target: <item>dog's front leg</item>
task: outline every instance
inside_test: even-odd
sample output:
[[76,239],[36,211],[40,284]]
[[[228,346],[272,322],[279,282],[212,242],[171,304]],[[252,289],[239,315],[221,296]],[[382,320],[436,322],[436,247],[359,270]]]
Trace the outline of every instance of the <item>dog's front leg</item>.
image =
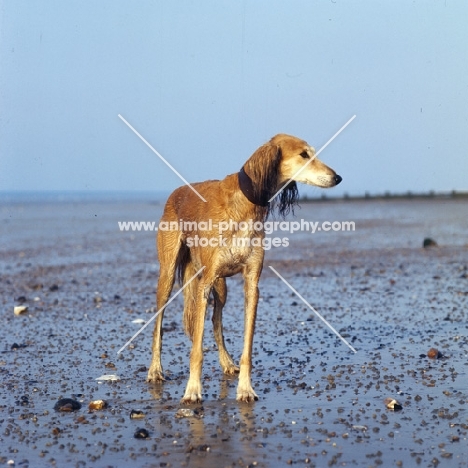
[[166,305],[174,283],[175,267],[175,262],[172,262],[166,258],[161,256],[160,260],[161,270],[157,288],[157,306],[159,313],[156,319],[153,334],[152,353],[152,357],[147,379],[148,382],[157,382],[164,381],[163,370],[161,362],[162,337],[163,335],[162,326],[164,314],[164,309]]
[[189,378],[184,396],[181,401],[183,404],[201,403],[202,399],[202,387],[201,380],[203,357],[203,339],[205,316],[209,294],[210,294],[212,283],[208,285],[202,280],[199,285],[197,293],[196,307],[195,312],[191,318],[194,322],[190,325],[191,330],[192,348],[190,356],[190,373]]
[[253,341],[257,309],[259,294],[258,283],[261,272],[261,267],[263,260],[262,256],[262,261],[255,264],[252,268],[248,268],[244,275],[245,310],[244,339],[244,347],[240,362],[240,366],[239,381],[237,391],[237,401],[250,402],[259,399],[254,391],[251,384],[252,354]]
[[225,345],[223,332],[222,317],[222,313],[227,297],[227,290],[225,278],[218,278],[215,282],[213,287],[214,307],[212,319],[215,339],[218,347],[219,357],[219,361],[224,373],[232,375],[239,372],[239,367],[234,362]]

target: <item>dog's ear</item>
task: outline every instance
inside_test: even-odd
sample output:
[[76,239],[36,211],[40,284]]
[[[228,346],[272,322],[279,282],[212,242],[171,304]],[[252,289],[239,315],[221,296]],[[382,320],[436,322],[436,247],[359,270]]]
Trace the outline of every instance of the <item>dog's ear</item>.
[[266,202],[273,196],[277,188],[280,164],[281,160],[281,148],[271,142],[269,142],[259,147],[244,165],[245,170],[252,181],[253,194],[256,199]]
[[[282,154],[280,146],[271,141],[258,148],[257,150],[246,163],[244,167],[251,180],[255,198],[267,202],[276,192],[278,188],[280,166]],[[276,210],[283,218],[292,210],[297,203],[298,197],[298,191],[296,183],[292,180],[270,204],[268,208],[268,214]]]

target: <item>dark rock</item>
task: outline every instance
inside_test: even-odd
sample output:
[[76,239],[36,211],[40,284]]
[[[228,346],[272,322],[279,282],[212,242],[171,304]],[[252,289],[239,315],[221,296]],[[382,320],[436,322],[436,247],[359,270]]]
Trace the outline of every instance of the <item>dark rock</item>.
[[24,344],[20,344],[14,343],[11,345],[11,350],[17,350],[23,348],[24,348],[28,345]]
[[435,240],[434,240],[430,238],[425,238],[423,242],[423,248],[435,247],[438,246],[438,245]]
[[63,398],[65,399],[60,399],[54,406],[55,411],[66,412],[73,412],[78,410],[81,409],[81,405],[78,401],[68,398]]
[[146,429],[142,428],[138,428],[135,432],[134,434],[134,438],[141,439],[146,439],[149,437],[149,433]]
[[145,414],[143,411],[139,410],[131,410],[130,414],[130,418],[133,419],[141,419],[145,418]]

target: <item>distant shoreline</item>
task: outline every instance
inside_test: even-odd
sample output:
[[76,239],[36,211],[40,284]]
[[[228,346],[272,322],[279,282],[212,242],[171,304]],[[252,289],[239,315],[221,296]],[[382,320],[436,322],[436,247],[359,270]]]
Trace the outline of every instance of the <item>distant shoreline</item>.
[[[13,203],[70,203],[109,202],[127,202],[131,201],[138,202],[165,203],[171,191],[45,191],[41,192],[27,191],[0,191],[0,204]],[[305,195],[299,199],[300,203],[332,202],[345,201],[371,201],[394,200],[417,200],[440,199],[468,199],[468,191],[454,191],[448,192],[438,192],[432,191],[424,193],[407,192],[403,193],[394,193],[386,192],[382,194],[371,194],[366,192],[362,195],[353,195],[345,194],[341,196],[325,194],[323,191],[320,196],[312,197]]]
[[444,199],[468,199],[468,192],[462,191],[456,191],[454,190],[450,192],[436,192],[432,191],[425,193],[416,193],[412,192],[396,193],[385,192],[384,194],[372,194],[366,193],[363,195],[349,195],[345,194],[339,197],[328,196],[324,193],[319,197],[310,197],[304,196],[299,199],[300,203],[330,202],[337,201],[364,201],[399,200]]

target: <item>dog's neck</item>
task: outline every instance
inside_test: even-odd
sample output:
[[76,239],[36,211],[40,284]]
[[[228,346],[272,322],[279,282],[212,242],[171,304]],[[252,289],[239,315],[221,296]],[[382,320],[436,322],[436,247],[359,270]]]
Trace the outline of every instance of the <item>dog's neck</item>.
[[238,174],[238,180],[240,189],[243,194],[249,201],[255,205],[263,207],[269,207],[268,194],[263,192],[260,196],[255,196],[252,180],[242,167]]

